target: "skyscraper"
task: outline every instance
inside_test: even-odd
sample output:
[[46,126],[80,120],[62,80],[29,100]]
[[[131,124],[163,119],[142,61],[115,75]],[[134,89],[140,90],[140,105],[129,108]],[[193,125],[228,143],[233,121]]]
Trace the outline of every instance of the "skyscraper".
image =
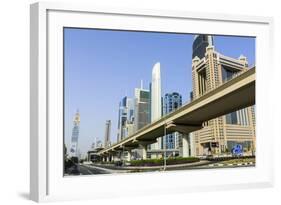
[[[160,63],[158,62],[153,66],[152,73],[151,92],[151,122],[153,122],[161,118],[162,114],[162,107],[161,88],[161,78]],[[161,149],[162,139],[160,138],[158,138],[156,143],[150,145],[151,150],[157,150]]]
[[206,49],[208,46],[213,46],[213,37],[209,35],[205,35],[199,34],[201,35],[195,35],[194,40],[192,47],[193,52],[192,53],[192,59],[193,59],[197,56],[199,59],[203,59],[201,58],[205,57]]
[[134,122],[134,131],[136,131],[147,125],[151,122],[150,119],[150,94],[149,90],[146,90],[141,87],[142,88],[135,88],[135,103]]
[[[149,90],[144,89],[143,86],[142,81],[141,83],[141,87],[139,88],[135,88],[134,106],[134,132],[135,132],[147,125],[151,122],[150,103],[150,98],[151,94]],[[143,156],[144,149],[137,149],[133,151],[133,155],[135,158],[139,158],[142,156]],[[146,151],[146,145],[145,147],[145,153]]]
[[[182,97],[179,93],[175,92],[171,93],[169,93],[165,94],[164,101],[163,111],[165,115],[177,109],[182,106]],[[179,147],[180,135],[178,132],[174,132],[163,137],[162,147],[163,149],[165,145],[165,149],[178,149]]]
[[[230,151],[234,146],[238,144],[242,145],[245,151],[251,153],[255,146],[255,137],[254,110],[251,106],[208,121],[203,123],[203,129],[194,132],[194,136],[196,145],[196,155],[211,154],[217,154]],[[215,50],[213,45],[210,45],[205,48],[204,56],[199,55],[198,52],[203,52],[203,50],[193,50],[192,72],[193,88],[193,98],[196,99],[207,92],[216,88],[240,73],[250,69],[247,60],[244,56],[241,56],[237,59],[225,56],[219,53]],[[213,39],[209,36],[199,35],[195,40],[194,45],[199,44],[201,45],[198,39],[202,39],[205,36],[205,39]],[[199,48],[196,45],[195,48]]]
[[132,134],[133,134],[134,130],[134,103],[133,99],[129,98],[126,95],[121,101],[119,104],[119,108],[118,127],[117,141],[119,141]]
[[160,64],[158,61],[154,66],[152,70],[152,74],[151,93],[151,122],[155,121],[161,118],[162,114],[161,95],[161,77],[160,68]]
[[79,111],[78,109],[74,117],[73,121],[73,125],[71,141],[70,156],[73,157],[78,157],[78,141],[79,133],[80,117]]
[[105,129],[104,143],[104,147],[106,147],[110,146],[110,139],[111,125],[111,120],[106,120]]

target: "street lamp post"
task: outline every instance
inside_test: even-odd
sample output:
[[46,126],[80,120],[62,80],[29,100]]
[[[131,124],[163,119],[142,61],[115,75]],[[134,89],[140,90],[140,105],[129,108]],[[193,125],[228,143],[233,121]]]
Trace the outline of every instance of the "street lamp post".
[[124,144],[123,146],[122,159],[122,166],[125,166],[125,159],[124,155],[125,149]]
[[163,142],[164,148],[164,165],[163,170],[166,170],[166,121],[165,119],[164,130],[164,138],[163,136],[164,140],[164,144]]

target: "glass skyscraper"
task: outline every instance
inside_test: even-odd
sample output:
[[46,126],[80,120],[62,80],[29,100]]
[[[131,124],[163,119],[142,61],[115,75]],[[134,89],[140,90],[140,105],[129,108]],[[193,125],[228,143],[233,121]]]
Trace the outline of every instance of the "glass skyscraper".
[[118,129],[117,140],[119,141],[127,137],[132,134],[133,134],[134,128],[134,103],[133,99],[129,98],[126,95],[121,101],[119,104],[119,108],[118,125]]
[[203,59],[201,58],[205,57],[206,49],[209,46],[213,46],[213,36],[207,35],[195,35],[194,41],[192,47],[193,50],[192,55],[192,59],[196,57],[196,55],[199,59]]
[[[163,111],[165,115],[177,109],[182,106],[182,97],[179,93],[175,92],[171,93],[169,93],[165,94],[164,101]],[[162,149],[165,146],[166,149],[178,149],[179,147],[180,134],[177,132],[173,132],[175,133],[169,134],[163,137],[164,139],[162,145]]]
[[150,122],[150,94],[149,90],[146,90],[142,88],[135,88],[135,124],[135,131],[136,131],[149,124]]

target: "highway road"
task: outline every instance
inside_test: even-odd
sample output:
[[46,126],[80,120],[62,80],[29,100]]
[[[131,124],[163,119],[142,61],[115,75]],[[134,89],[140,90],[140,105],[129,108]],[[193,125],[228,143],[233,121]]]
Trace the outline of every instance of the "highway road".
[[82,165],[80,163],[79,168],[80,172],[82,175],[86,175],[99,174],[108,174],[111,173],[104,170],[99,169],[95,167],[93,167]]
[[[157,167],[140,167],[136,169],[137,168],[129,167],[120,167],[100,165],[88,164],[78,164],[77,167],[72,167],[66,171],[66,176],[89,175],[104,174],[129,173],[138,172],[160,171],[163,171],[163,167],[155,166]],[[227,161],[223,162],[218,162],[202,161],[201,163],[197,163],[192,165],[182,164],[182,166],[168,166],[166,167],[166,171],[186,170],[199,169],[208,169],[229,168],[250,167],[255,167],[255,162],[234,164]]]
[[86,175],[103,174],[109,174],[110,172],[106,171],[108,170],[98,168],[96,167],[83,165],[81,164],[77,164],[76,167],[74,166],[70,168],[66,171],[66,176],[71,175]]

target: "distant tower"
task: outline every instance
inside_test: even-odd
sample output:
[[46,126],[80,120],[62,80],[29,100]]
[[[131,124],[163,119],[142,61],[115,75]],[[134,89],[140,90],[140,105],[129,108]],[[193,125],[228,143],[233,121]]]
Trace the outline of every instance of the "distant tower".
[[117,141],[119,141],[132,134],[133,134],[134,128],[134,100],[125,96],[121,101],[119,104],[119,108],[118,125],[118,134]]
[[97,138],[95,136],[94,141],[92,144],[91,149],[93,149],[97,148]]
[[[175,92],[171,92],[173,93],[169,93],[165,94],[164,103],[164,110],[163,110],[165,115],[177,109],[182,106],[182,97],[179,93]],[[178,149],[179,147],[180,134],[178,132],[174,132],[163,137],[163,143],[162,147],[166,146],[165,147],[165,149]]]
[[150,91],[142,88],[142,85],[141,88],[135,88],[135,92],[134,113],[134,131],[136,131],[149,124],[150,122]]
[[195,35],[194,40],[192,47],[192,58],[193,60],[196,56],[200,59],[203,59],[201,58],[205,57],[206,49],[208,46],[212,46],[214,45],[213,40],[213,36],[200,34],[201,35]]
[[152,122],[161,118],[162,113],[161,100],[161,79],[160,68],[160,64],[159,62],[155,64],[152,70],[152,75],[151,94],[151,122]]
[[105,129],[104,143],[104,147],[106,147],[110,146],[110,138],[111,124],[111,120],[107,120],[106,122]]
[[[154,66],[152,70],[152,74],[151,93],[151,122],[153,122],[161,118],[162,114],[162,107],[161,88],[161,79],[160,64],[158,61]],[[161,148],[161,138],[158,138],[156,143],[152,144],[151,147],[152,150],[156,149],[157,150]]]
[[97,140],[96,147],[97,148],[102,148],[103,147],[102,142],[101,140]]
[[78,141],[79,133],[80,117],[79,110],[77,110],[77,111],[74,118],[73,122],[73,126],[72,133],[71,141],[70,156],[73,157],[78,157]]

